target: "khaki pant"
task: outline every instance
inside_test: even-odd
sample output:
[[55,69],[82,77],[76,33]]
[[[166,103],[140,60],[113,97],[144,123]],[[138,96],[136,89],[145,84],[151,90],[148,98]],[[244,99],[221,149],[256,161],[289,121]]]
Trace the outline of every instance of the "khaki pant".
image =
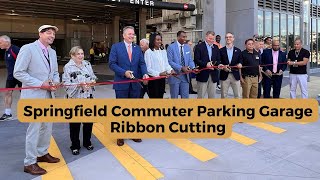
[[216,83],[213,83],[212,78],[211,80],[211,76],[210,74],[208,81],[206,82],[197,82],[197,96],[198,94],[197,98],[200,99],[206,98],[205,97],[206,93],[208,94],[208,98],[211,99],[211,98],[215,98],[216,91],[215,87],[216,89]]
[[258,94],[258,76],[256,77],[247,77],[247,75],[244,79],[244,83],[241,83],[242,87],[242,94],[243,98],[257,98]]
[[232,73],[229,73],[228,78],[226,80],[222,81],[221,82],[221,98],[226,98],[228,97],[228,93],[230,85],[231,85],[233,91],[234,97],[235,98],[239,98],[240,96],[240,81],[235,79]]

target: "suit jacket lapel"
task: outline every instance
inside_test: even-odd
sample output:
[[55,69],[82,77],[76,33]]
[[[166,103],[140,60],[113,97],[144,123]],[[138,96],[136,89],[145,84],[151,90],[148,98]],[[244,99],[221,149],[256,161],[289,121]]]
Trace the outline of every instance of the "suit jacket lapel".
[[233,61],[235,60],[235,54],[237,53],[237,49],[236,51],[235,47],[233,47],[233,53],[230,65],[232,62]]
[[[120,42],[123,44],[121,46],[124,52],[127,52],[125,54],[127,55],[125,55],[127,58],[127,62],[130,64],[131,63],[129,57],[129,56],[126,45],[124,42]],[[132,56],[132,60],[133,58],[133,49],[131,46]]]
[[136,45],[134,44],[132,44],[132,58],[131,63],[133,63],[137,58],[136,59],[137,52]]
[[189,66],[188,62],[186,58],[187,52],[186,45],[183,45],[183,51],[184,61],[186,66]]
[[282,58],[281,60],[282,55],[281,57],[281,51],[279,49],[278,58],[277,71],[279,68],[279,63],[282,63]]
[[[211,58],[213,57],[209,57],[209,54],[206,43],[204,42],[199,45],[203,44],[202,47],[203,45],[204,52],[204,56],[207,57],[208,57],[209,61],[207,62],[211,61]],[[204,58],[204,60],[205,60],[205,59]]]
[[176,52],[179,52],[175,55],[178,56],[175,58],[179,61],[177,63],[181,64],[181,59],[180,46],[178,43],[178,42],[177,40],[174,44],[174,48],[176,48]]

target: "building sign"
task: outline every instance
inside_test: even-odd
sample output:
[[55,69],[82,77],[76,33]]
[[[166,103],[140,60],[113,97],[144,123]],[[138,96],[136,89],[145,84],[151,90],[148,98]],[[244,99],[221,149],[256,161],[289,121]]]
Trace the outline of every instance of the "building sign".
[[128,1],[124,0],[105,0],[108,2],[113,2],[122,3],[126,3],[130,2],[129,3],[134,5],[149,6],[155,6],[155,4],[153,0],[126,0]]
[[195,5],[191,4],[174,3],[170,2],[166,2],[154,0],[89,0],[91,1],[105,3],[114,3],[115,5],[117,4],[130,5],[146,7],[158,9],[179,10],[184,11],[194,11],[195,9]]

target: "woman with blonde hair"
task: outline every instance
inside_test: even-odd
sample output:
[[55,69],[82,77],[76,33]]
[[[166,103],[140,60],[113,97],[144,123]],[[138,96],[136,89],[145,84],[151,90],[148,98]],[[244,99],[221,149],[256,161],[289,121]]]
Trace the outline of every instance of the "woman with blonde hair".
[[[71,99],[76,98],[84,99],[93,98],[94,87],[92,86],[95,82],[97,78],[94,74],[91,64],[88,61],[84,60],[84,52],[82,48],[78,46],[74,46],[70,51],[71,60],[64,66],[64,72],[62,76],[62,81],[65,86],[64,87],[67,94],[66,97]],[[78,155],[80,152],[80,144],[79,135],[81,123],[70,123],[70,136],[72,144],[70,148],[73,155]],[[91,150],[94,148],[91,142],[92,127],[93,123],[83,123],[83,145],[86,149]]]

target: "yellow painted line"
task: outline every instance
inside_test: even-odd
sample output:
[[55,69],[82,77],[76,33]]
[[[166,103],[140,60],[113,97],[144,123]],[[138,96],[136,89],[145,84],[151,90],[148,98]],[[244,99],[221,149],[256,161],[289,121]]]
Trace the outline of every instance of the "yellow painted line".
[[256,140],[250,138],[243,135],[239,134],[235,132],[231,132],[233,133],[231,134],[230,139],[231,139],[240,143],[244,145],[247,145],[248,146],[253,144],[257,142]]
[[167,139],[167,141],[173,144],[186,152],[199,160],[204,162],[212,159],[218,156],[218,155],[211,151],[197,144],[196,144],[189,140],[185,139]]
[[44,175],[41,176],[42,180],[57,180],[55,179],[64,180],[72,180],[73,178],[71,173],[58,147],[56,142],[52,136],[51,139],[50,146],[48,150],[51,155],[60,159],[60,162],[58,163],[39,163],[39,166],[47,170],[48,173]]
[[286,130],[279,127],[274,126],[270,124],[264,123],[247,123],[247,124],[263,129],[267,131],[268,131],[278,134],[285,132]]
[[157,179],[164,178],[164,175],[158,170],[154,167],[147,161],[136,152],[136,151],[126,144],[122,146],[122,148],[125,152],[129,154],[129,156],[136,160],[140,165],[141,165],[151,174]]
[[[146,169],[156,178],[159,179],[164,177],[164,175],[150,164],[150,163],[137,153],[136,151],[126,144],[124,144],[121,148],[131,157],[134,159]],[[103,124],[99,123],[95,123],[96,127],[102,132],[103,132],[104,128]]]
[[115,140],[108,139],[103,132],[103,130],[101,131],[99,123],[95,123],[93,127],[93,133],[96,137],[114,156],[127,170],[135,179],[140,180],[154,180],[158,178],[152,174],[137,161],[132,157],[123,149],[116,144]]
[[309,124],[311,122],[298,122],[298,124],[305,125],[305,124]]

